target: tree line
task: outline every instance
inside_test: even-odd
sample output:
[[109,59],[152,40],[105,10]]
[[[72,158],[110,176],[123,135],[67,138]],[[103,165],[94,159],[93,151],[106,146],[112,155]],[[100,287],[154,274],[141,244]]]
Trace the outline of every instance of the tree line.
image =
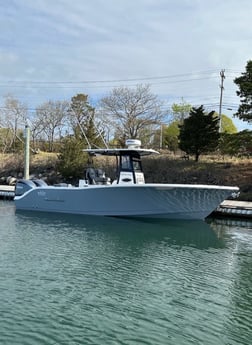
[[[223,153],[233,154],[251,153],[251,132],[236,133],[236,129],[231,119],[224,115],[213,112],[206,112],[203,106],[193,107],[182,99],[181,104],[173,104],[171,111],[164,110],[163,104],[156,95],[152,93],[149,85],[138,85],[134,88],[122,87],[114,88],[109,95],[101,99],[96,107],[91,106],[87,94],[78,94],[72,97],[70,101],[48,101],[42,104],[31,114],[23,103],[11,96],[5,97],[3,106],[0,110],[0,151],[4,153],[17,152],[23,149],[24,142],[23,131],[25,125],[29,125],[31,132],[31,148],[35,151],[39,149],[44,151],[59,152],[66,158],[79,148],[81,150],[85,147],[103,147],[107,144],[118,146],[123,146],[127,138],[139,138],[142,142],[143,146],[166,149],[175,152],[182,149],[186,154],[193,155],[197,161],[201,154],[210,152],[219,149]],[[245,72],[233,81],[238,87],[237,93],[241,101],[236,116],[245,121],[252,122],[252,61],[248,61]],[[219,132],[221,120],[222,133]],[[69,162],[69,166],[73,163]]]

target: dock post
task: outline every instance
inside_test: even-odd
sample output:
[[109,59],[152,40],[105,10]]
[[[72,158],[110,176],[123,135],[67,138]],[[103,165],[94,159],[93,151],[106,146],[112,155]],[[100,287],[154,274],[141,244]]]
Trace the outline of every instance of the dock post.
[[24,177],[25,179],[29,179],[29,169],[30,151],[30,129],[28,125],[26,125],[25,128],[25,158],[24,173]]

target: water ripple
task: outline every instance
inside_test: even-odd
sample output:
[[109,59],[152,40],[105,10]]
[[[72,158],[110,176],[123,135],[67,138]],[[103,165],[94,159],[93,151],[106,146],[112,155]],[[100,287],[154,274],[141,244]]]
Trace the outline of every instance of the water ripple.
[[252,240],[250,228],[216,225],[212,226],[202,222],[170,222],[154,223],[142,221],[45,215],[14,214],[10,212],[1,217],[0,233],[0,344],[25,345],[36,344],[40,345],[77,344],[117,344],[130,345],[137,344],[222,345],[249,344],[252,331],[252,278],[251,274],[252,254]]

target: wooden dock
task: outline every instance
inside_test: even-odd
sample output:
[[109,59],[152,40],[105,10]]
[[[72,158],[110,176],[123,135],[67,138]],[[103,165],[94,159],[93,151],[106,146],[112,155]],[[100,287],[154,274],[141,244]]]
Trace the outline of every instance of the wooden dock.
[[243,201],[231,200],[224,200],[226,201],[222,202],[212,214],[214,216],[237,217],[240,218],[252,218],[252,202]]
[[15,194],[15,186],[1,185],[0,188],[0,199],[8,200],[12,200],[14,198]]

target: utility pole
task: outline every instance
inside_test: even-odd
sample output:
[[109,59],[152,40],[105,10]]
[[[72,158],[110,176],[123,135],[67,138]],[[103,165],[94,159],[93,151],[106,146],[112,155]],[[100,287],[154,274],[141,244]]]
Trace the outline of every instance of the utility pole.
[[160,146],[159,144],[160,148],[161,149],[162,149],[163,135],[163,125],[161,122],[160,127]]
[[223,87],[225,76],[225,70],[222,69],[220,73],[221,81],[220,89],[221,89],[220,95],[219,112],[219,131],[221,134],[222,128],[221,114],[222,112],[222,101],[224,86]]

